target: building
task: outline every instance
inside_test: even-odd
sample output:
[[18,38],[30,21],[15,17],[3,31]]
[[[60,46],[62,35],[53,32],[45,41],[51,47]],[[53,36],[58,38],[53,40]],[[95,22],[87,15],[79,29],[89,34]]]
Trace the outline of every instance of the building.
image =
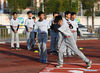
[[96,12],[100,12],[100,1],[98,1],[95,5],[95,10]]
[[5,8],[7,8],[8,7],[7,2],[7,0],[0,0],[0,9]]
[[41,6],[41,2],[42,4],[44,0],[34,0],[34,3],[35,9],[39,8]]
[[8,0],[0,0],[0,13],[4,13],[4,10],[7,9],[8,6],[7,1]]

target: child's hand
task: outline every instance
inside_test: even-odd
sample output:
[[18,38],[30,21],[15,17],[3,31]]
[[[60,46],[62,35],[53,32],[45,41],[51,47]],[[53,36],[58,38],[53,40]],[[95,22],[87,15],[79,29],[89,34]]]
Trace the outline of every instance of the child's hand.
[[30,30],[27,31],[30,32]]
[[79,36],[77,36],[77,39],[79,39]]
[[38,38],[35,38],[35,43],[37,39]]
[[68,24],[71,24],[69,21]]
[[70,30],[73,32],[71,33],[75,33],[77,31],[74,30]]
[[14,31],[14,33],[17,33],[17,31]]

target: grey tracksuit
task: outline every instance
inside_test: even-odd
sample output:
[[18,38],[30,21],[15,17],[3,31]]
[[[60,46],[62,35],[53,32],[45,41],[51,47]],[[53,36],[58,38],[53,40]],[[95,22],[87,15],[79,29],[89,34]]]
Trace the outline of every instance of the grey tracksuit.
[[50,29],[49,22],[46,20],[42,20],[44,21],[37,21],[35,25],[34,32],[38,32],[38,41],[39,45],[37,46],[39,46],[40,60],[47,60],[47,46],[48,32],[49,27]]
[[33,19],[31,18],[29,18],[25,20],[25,24],[26,28],[27,32],[26,30],[27,40],[27,46],[28,50],[29,50],[33,49],[31,47],[31,43],[34,47],[35,43],[34,38],[34,30],[33,32],[34,26],[35,24]]
[[14,47],[14,39],[16,35],[16,47],[19,48],[20,47],[19,42],[19,37],[18,32],[14,33],[15,30],[19,31],[17,30],[19,29],[17,29],[19,25],[20,21],[18,19],[14,20],[16,19],[11,19],[10,26],[11,24],[11,47]]
[[[78,55],[83,61],[88,62],[89,62],[89,59],[85,57],[85,55],[77,48],[76,41],[74,39],[73,35],[70,30],[68,26],[65,25],[67,24],[63,24],[58,30],[60,31],[59,34],[60,32],[59,37],[59,45],[58,43],[59,47],[58,45],[59,53],[59,65],[63,64],[63,58],[64,52],[65,52],[67,47],[69,47],[73,52],[74,50],[74,53]],[[67,36],[67,38],[64,37]],[[69,35],[70,37],[71,38],[68,37]],[[67,27],[67,28],[66,29],[66,27]],[[60,38],[60,36],[61,36],[61,37]]]

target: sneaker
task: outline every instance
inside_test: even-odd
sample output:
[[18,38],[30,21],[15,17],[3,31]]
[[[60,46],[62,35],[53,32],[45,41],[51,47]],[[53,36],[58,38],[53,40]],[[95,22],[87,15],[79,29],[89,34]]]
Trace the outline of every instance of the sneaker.
[[59,53],[57,51],[53,51],[54,55],[55,54]]
[[56,66],[56,68],[60,68],[64,66],[63,65],[60,65]]
[[31,51],[33,49],[31,47],[27,47],[28,51]]
[[11,46],[11,50],[14,50],[16,48],[12,47]]
[[20,48],[18,47],[16,47],[16,50],[20,50]]
[[49,54],[52,55],[53,53],[53,51],[50,51]]
[[35,45],[32,45],[32,47],[33,49]]
[[40,60],[41,63],[47,63],[47,60]]
[[43,60],[43,63],[47,63],[47,60]]
[[91,60],[88,62],[86,62],[87,67],[88,69],[91,68],[92,61]]

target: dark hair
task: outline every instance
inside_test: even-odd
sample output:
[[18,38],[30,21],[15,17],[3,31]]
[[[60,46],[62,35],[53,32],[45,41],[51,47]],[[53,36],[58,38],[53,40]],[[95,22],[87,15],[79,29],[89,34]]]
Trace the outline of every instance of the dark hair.
[[65,16],[69,14],[71,14],[71,12],[70,11],[66,11],[65,14]]
[[56,16],[54,22],[57,23],[58,23],[59,20],[62,20],[62,16],[60,15],[58,16]]
[[43,11],[39,11],[38,14],[39,17],[42,13],[43,14],[45,13]]
[[71,12],[71,16],[76,15],[76,12]]
[[32,17],[32,19],[37,19],[34,17]]
[[18,14],[16,13],[18,12],[13,12],[13,14],[12,15]]
[[33,13],[32,12],[32,11],[28,11],[27,14]]
[[59,12],[53,12],[53,16],[56,14],[60,15],[59,14]]

